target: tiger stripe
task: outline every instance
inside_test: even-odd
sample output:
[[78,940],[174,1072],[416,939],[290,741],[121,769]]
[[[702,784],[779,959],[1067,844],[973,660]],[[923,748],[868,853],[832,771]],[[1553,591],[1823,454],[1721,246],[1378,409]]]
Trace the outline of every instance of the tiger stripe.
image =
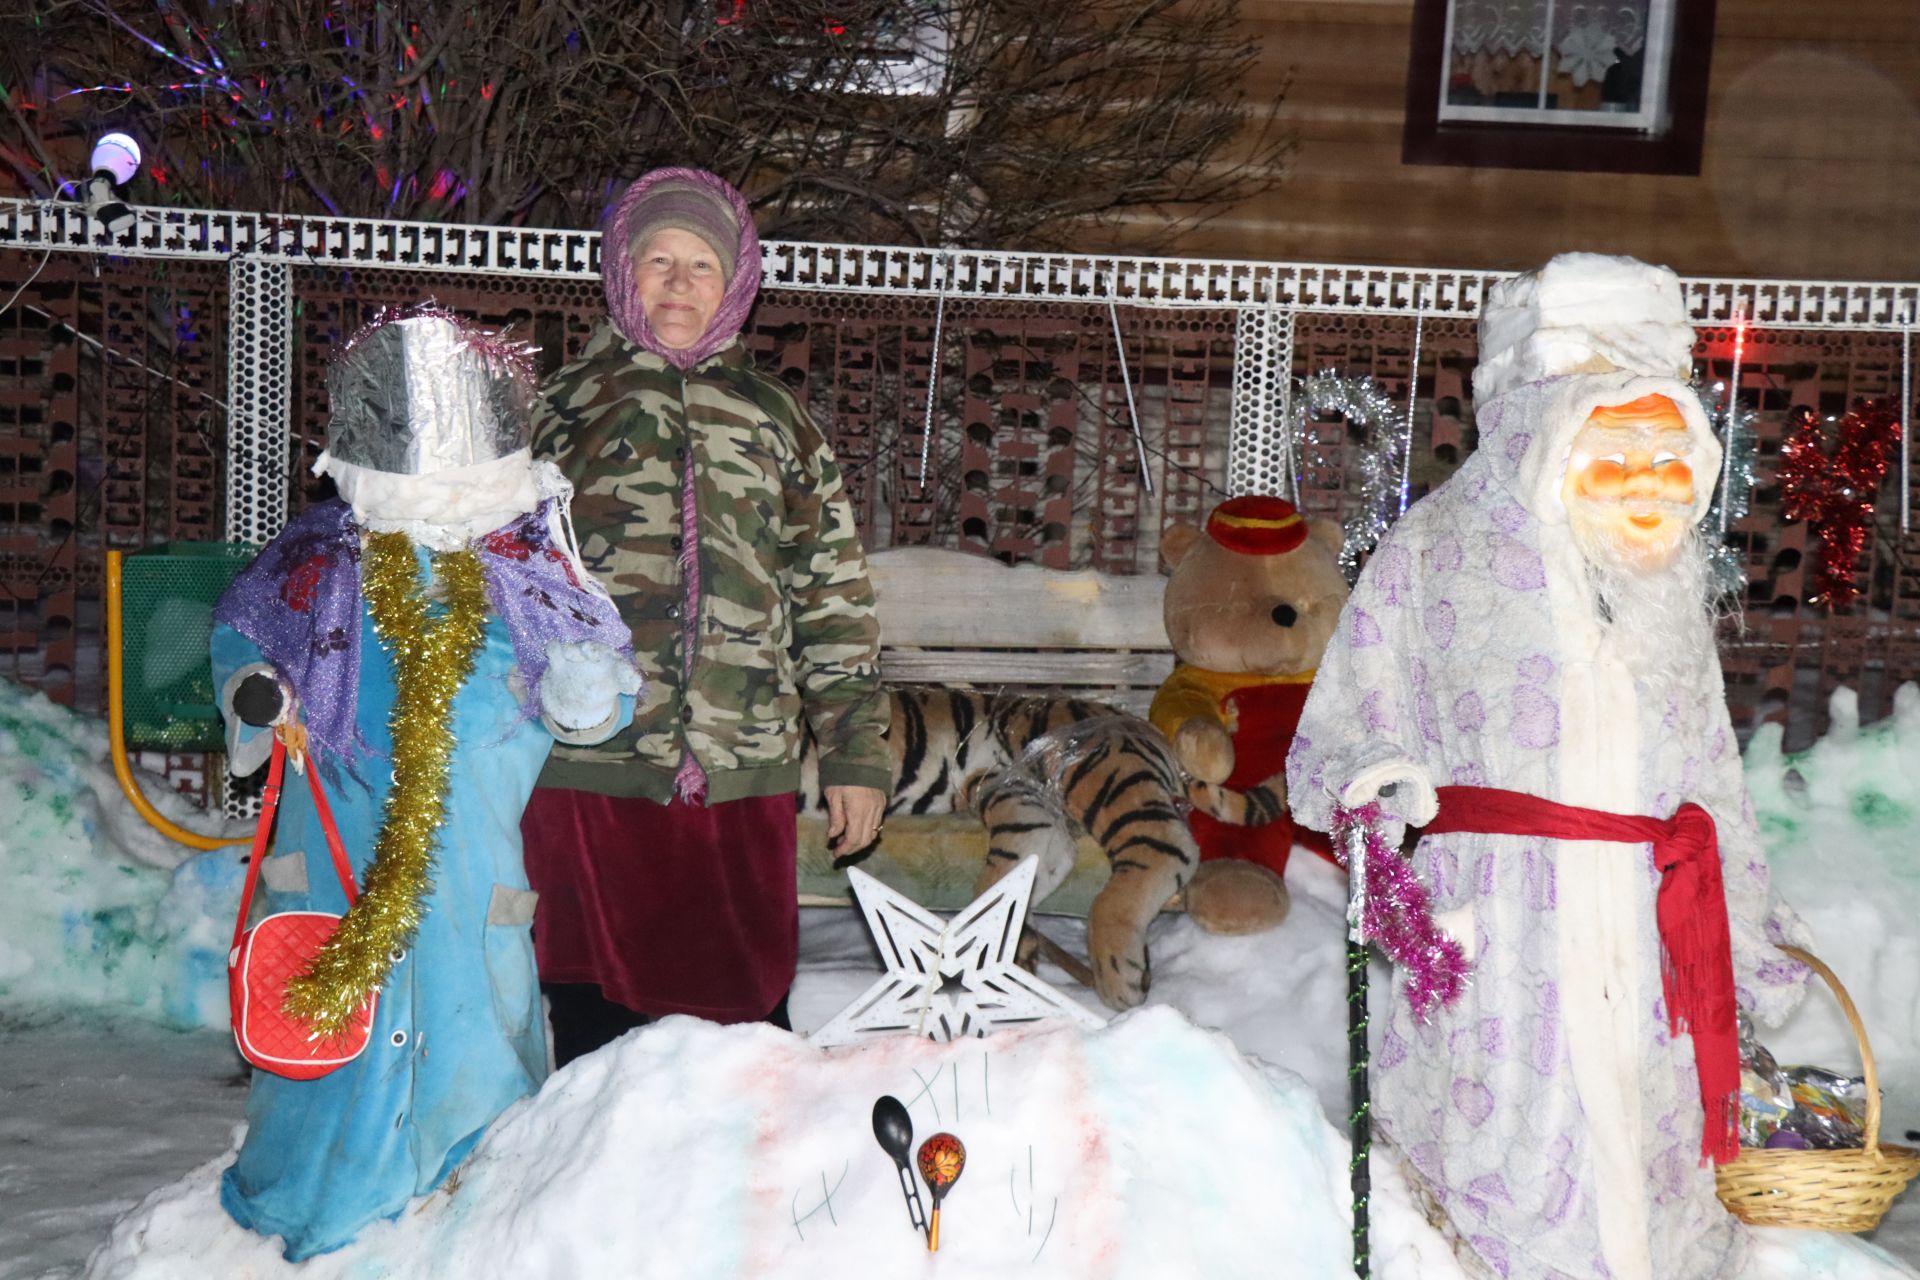
[[[1104,1001],[1118,1009],[1140,1003],[1151,976],[1145,946],[1146,923],[1189,881],[1199,856],[1185,817],[1194,785],[1182,776],[1167,740],[1149,722],[1086,699],[904,686],[888,690],[892,789],[888,814],[973,812],[982,818],[988,842],[977,893],[1030,856],[1041,862],[1033,900],[1040,902],[1072,871],[1075,835],[1090,834],[1107,855],[1112,874],[1089,915],[1093,983]],[[1212,788],[1199,794],[1205,808],[1226,820],[1263,821],[1280,810],[1274,792],[1264,787],[1241,793]],[[809,760],[803,767],[802,805],[824,808]],[[835,864],[845,866],[871,854],[873,846],[840,854]]]

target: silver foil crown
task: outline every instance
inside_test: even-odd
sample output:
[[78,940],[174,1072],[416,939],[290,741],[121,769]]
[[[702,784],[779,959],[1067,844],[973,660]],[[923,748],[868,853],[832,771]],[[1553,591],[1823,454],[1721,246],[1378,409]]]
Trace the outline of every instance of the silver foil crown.
[[379,318],[347,340],[327,374],[331,413],[328,429],[328,454],[333,460],[392,474],[427,475],[496,460],[530,447],[530,417],[534,390],[529,348],[481,331],[449,313],[425,309]]

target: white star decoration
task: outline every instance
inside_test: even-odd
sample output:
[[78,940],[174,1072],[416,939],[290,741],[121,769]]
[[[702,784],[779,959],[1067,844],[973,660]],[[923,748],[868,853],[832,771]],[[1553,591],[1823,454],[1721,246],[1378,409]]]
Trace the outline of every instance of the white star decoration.
[[998,1029],[1059,1017],[1089,1028],[1104,1026],[1104,1020],[1015,964],[1015,952],[1036,876],[1037,859],[1030,858],[946,922],[859,869],[848,869],[849,880],[888,971],[874,985],[809,1038],[818,1045],[843,1045],[886,1035],[909,1034],[940,1041],[985,1036]]

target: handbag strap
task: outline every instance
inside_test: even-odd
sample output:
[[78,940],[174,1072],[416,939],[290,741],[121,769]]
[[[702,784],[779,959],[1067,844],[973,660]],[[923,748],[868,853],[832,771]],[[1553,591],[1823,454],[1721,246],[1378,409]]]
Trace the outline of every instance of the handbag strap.
[[257,825],[240,902],[230,954],[237,952],[242,940],[277,809],[282,785],[286,750],[284,744],[276,734],[270,759],[268,778],[262,796],[262,807]]
[[[282,792],[287,748],[281,736],[275,732],[268,777],[262,796],[262,807],[257,825],[238,911],[231,949],[237,949],[243,937]],[[324,837],[349,907],[357,901],[357,887],[333,816],[320,782],[317,762],[309,755],[306,772]]]
[[351,866],[346,853],[329,804],[322,788],[317,760],[309,752],[306,772],[317,815],[320,821],[324,838],[326,842],[347,903],[350,908],[357,900],[358,894]]

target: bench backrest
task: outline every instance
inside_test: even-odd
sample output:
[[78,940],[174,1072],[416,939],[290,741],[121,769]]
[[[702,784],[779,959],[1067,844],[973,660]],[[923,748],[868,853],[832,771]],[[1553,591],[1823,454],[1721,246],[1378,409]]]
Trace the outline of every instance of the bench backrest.
[[1118,576],[1092,570],[1058,571],[1031,565],[1009,566],[985,557],[941,549],[910,547],[879,551],[869,557],[881,623],[883,673],[890,682],[1062,690],[1107,700],[1141,715],[1174,663],[1161,619],[1165,580],[1162,575]]

